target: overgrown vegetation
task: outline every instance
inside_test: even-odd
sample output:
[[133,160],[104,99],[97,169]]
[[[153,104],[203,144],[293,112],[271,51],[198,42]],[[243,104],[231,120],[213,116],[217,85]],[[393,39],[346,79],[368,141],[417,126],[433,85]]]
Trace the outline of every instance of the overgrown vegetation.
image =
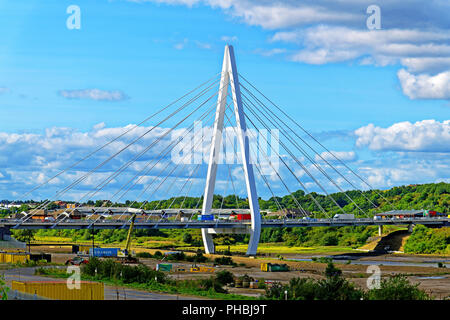
[[367,292],[366,298],[370,300],[430,300],[431,298],[426,292],[418,288],[418,284],[414,285],[409,282],[405,275],[395,275],[383,280],[382,278],[379,289],[372,289]]
[[415,253],[430,254],[435,253],[450,254],[450,228],[432,229],[422,225],[417,225],[414,229],[412,234],[408,239],[404,247],[405,253]]
[[380,287],[364,291],[356,287],[342,276],[342,271],[334,266],[333,263],[328,263],[325,273],[325,279],[317,280],[310,278],[294,278],[290,280],[288,284],[274,283],[271,287],[266,289],[265,299],[284,300],[362,300],[428,300],[432,298],[424,291],[418,288],[418,284],[414,285],[410,283],[404,275],[395,275],[381,281]]
[[218,265],[229,265],[236,266],[237,264],[233,261],[231,257],[222,256],[214,259],[214,263]]
[[[233,275],[227,271],[218,272],[216,275],[206,279],[186,280],[177,280],[169,278],[165,273],[153,270],[144,265],[134,266],[129,266],[118,263],[112,259],[105,259],[91,258],[89,263],[81,267],[81,275],[83,280],[101,281],[109,284],[124,285],[131,287],[158,292],[188,294],[221,299],[238,299],[249,298],[238,295],[229,294],[224,287],[229,281],[233,281]],[[69,276],[64,269],[37,268],[35,274],[64,278]]]

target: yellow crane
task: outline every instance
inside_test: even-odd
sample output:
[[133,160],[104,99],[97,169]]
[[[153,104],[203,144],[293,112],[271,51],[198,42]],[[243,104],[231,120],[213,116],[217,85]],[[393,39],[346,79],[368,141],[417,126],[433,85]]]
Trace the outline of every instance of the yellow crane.
[[134,257],[132,257],[130,252],[131,240],[132,232],[134,228],[135,218],[136,220],[136,214],[133,214],[130,220],[131,220],[130,226],[128,232],[125,249],[120,251],[119,256],[119,257],[123,257],[125,258],[125,262],[138,262],[138,260]]

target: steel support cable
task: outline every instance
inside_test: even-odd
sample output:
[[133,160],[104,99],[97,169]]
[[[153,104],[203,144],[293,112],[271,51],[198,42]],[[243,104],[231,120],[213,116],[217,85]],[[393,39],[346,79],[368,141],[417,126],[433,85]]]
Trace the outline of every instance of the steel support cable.
[[[235,186],[233,180],[230,166],[228,163],[227,166],[229,176],[232,186],[235,197],[236,204],[238,209],[240,209],[238,198],[238,195],[237,195]],[[235,156],[236,156],[236,159],[238,159],[236,147],[234,143],[232,143],[233,147],[233,151]],[[232,125],[230,118],[225,114],[227,116],[228,122],[229,123]],[[231,97],[230,97],[231,99],[233,98]],[[232,130],[235,131],[235,129]],[[233,112],[232,114],[234,114]]]
[[[240,208],[238,198],[235,187],[231,171],[230,165],[231,164],[227,163],[228,174],[228,178],[232,185],[233,190],[237,207],[239,210]],[[230,102],[225,111],[224,114],[227,119],[227,123],[231,125],[232,127],[232,122],[228,116],[226,112],[230,109],[231,102]],[[237,152],[234,144],[232,142],[234,157],[235,155],[237,160],[238,159]],[[224,151],[225,149],[225,143],[224,145]],[[230,97],[228,93],[228,97]],[[226,134],[225,135],[229,138]],[[233,115],[233,110],[232,113]],[[225,155],[225,150],[224,153]]]
[[[218,218],[220,219],[220,212],[223,208],[224,200],[226,196],[226,194],[228,190],[228,186],[230,182],[231,175],[228,175],[227,178],[226,185],[225,183],[225,188],[223,196],[220,207],[219,216]],[[223,144],[223,149],[222,149],[224,156],[226,153],[226,151],[225,144]],[[228,105],[224,113],[226,115],[227,112],[229,108]],[[227,117],[229,121],[229,117],[227,115]],[[230,120],[228,123],[232,124],[231,123]],[[233,150],[234,152],[234,148],[233,146]],[[227,165],[229,166],[228,162]],[[225,135],[228,137],[226,134]],[[234,154],[236,154],[235,152]]]
[[[201,195],[195,207],[196,210],[199,206],[200,202],[202,199],[202,195]],[[231,102],[226,105],[224,113],[226,116],[226,112],[231,104]],[[230,120],[228,119],[226,123],[225,122],[224,127],[228,124],[231,124]],[[189,219],[190,220],[191,220],[194,213],[192,213]],[[214,137],[212,135],[211,140],[211,144]],[[228,95],[225,97],[224,98],[228,99],[229,95]],[[232,181],[232,179],[231,181],[233,185],[233,189],[234,189],[234,185]],[[238,208],[239,208],[239,204],[237,203]],[[237,197],[236,200],[237,202]],[[230,177],[231,178],[231,174]]]
[[[151,198],[158,190],[168,177],[172,174],[175,169],[175,168],[169,173],[170,174],[166,176],[163,181],[161,181],[157,188],[153,191],[149,198]],[[204,140],[200,140],[197,145],[194,146],[194,148],[197,147],[198,144],[204,142],[202,141]],[[187,155],[186,155],[182,158],[184,159]],[[158,204],[162,201],[160,199],[160,202]],[[160,221],[162,218],[161,216],[161,218]],[[153,210],[155,210],[154,208]]]
[[[176,124],[176,125],[159,137],[159,140],[155,141],[149,146],[142,151],[131,160],[125,164],[117,171],[116,171],[106,179],[104,179],[96,188],[96,192],[91,196],[93,196],[99,191],[105,187],[105,186],[122,172],[134,162],[142,156],[162,139],[172,131],[193,114],[205,104],[213,97],[217,94],[213,94],[212,96],[202,103],[195,109]],[[77,202],[79,202],[93,192],[88,192]],[[88,228],[101,218],[99,216]],[[95,213],[98,211],[96,210],[93,212]],[[74,208],[72,212],[76,209]]]
[[[153,183],[167,168],[170,164],[170,162],[168,162],[166,166],[161,170],[157,177],[155,177],[152,181],[140,194],[137,199],[139,199],[149,188]],[[152,167],[147,170],[145,174],[148,174],[159,162],[160,161],[182,140],[178,140],[176,144],[169,149],[166,150],[164,155],[158,159],[158,160]],[[201,120],[202,120],[214,110],[214,107],[211,107],[209,110],[202,115]],[[144,176],[141,176],[135,183],[133,186],[137,184],[142,178]],[[144,201],[140,207],[139,209],[141,209],[147,202],[148,201]],[[132,207],[137,201],[136,199],[129,207]],[[130,189],[130,188],[121,196],[122,198]],[[192,127],[189,131],[192,131],[194,128],[193,124]],[[208,122],[211,118],[211,115],[208,119]],[[178,167],[179,163],[175,166]],[[186,154],[183,158],[183,160],[186,156]],[[123,214],[119,217],[121,218]],[[187,134],[186,132],[185,135]]]
[[[194,184],[194,180],[192,180],[188,189],[186,192],[182,202],[180,205],[180,209],[183,209],[183,206],[188,195]],[[197,172],[193,175],[196,175],[201,167],[201,165],[199,165],[197,169]]]
[[[365,215],[367,214],[346,194],[344,190],[342,190],[326,172],[321,168],[316,166],[316,164],[304,150],[300,148],[300,150],[302,153],[316,168],[318,170],[329,180],[342,192],[343,192],[346,197]],[[289,153],[296,163],[300,165],[307,174],[311,177],[313,175],[306,168],[287,148],[284,144],[285,143],[280,142],[280,143],[284,148]],[[321,188],[334,203],[343,211],[344,211],[340,205],[336,202],[334,198],[324,190],[324,187],[321,187]],[[293,143],[289,138],[285,136],[282,129],[282,131],[283,135],[292,143]],[[247,106],[250,111],[251,107]],[[313,180],[317,181],[315,178]]]
[[[200,94],[190,100],[173,112],[171,114],[161,121],[155,126],[146,131],[146,132],[137,138],[120,150],[105,160],[87,173],[65,188],[57,193],[53,198],[56,198],[63,194],[85,179],[91,174],[104,165],[142,138],[154,129],[185,108],[194,101],[198,99],[202,95],[206,94],[214,84],[214,83],[207,88],[203,90]],[[24,222],[31,218],[35,213],[31,212],[29,216],[21,222]],[[44,204],[39,206],[32,211],[36,211],[44,206]],[[45,204],[45,208],[51,201],[50,200]]]
[[[101,164],[88,173],[83,177],[83,176],[56,194],[55,198],[63,194],[82,181],[94,171],[101,167],[108,162],[113,158],[119,154],[117,153],[111,157],[105,162]],[[120,135],[111,141],[95,151],[86,157],[85,159],[89,158],[91,155],[99,151],[113,142],[118,140],[118,139],[136,128],[136,127],[152,118],[154,116],[168,108],[171,104],[151,116],[139,124]],[[180,108],[174,113],[176,113],[188,105],[193,101],[194,101],[199,97],[204,94],[212,88],[218,81],[215,81],[205,89],[204,89],[198,94],[192,98]],[[30,213],[32,217],[36,211],[44,207],[45,208],[52,202],[50,198],[42,204],[37,207]],[[139,140],[148,133],[154,129],[154,127],[139,137],[125,148],[125,149]],[[69,169],[74,167],[74,165],[64,170],[66,171]],[[176,101],[178,101],[183,98],[181,98]],[[118,153],[120,153],[124,150],[122,150]],[[80,160],[77,164],[81,162]],[[68,189],[64,191],[67,187]]]
[[[295,203],[297,204],[298,208],[301,208],[301,210],[304,210],[300,204],[292,194],[292,193],[281,177],[278,173],[276,169],[273,166],[269,158],[267,156],[266,158],[274,171],[275,172],[282,183],[288,191],[289,193],[292,197]],[[235,128],[234,130],[236,135],[237,135],[237,132]],[[246,131],[252,134],[251,131],[248,130]],[[251,150],[251,149],[252,148],[248,149]],[[256,157],[255,159],[257,159]],[[256,130],[256,127],[255,128]],[[255,151],[254,152],[255,154]]]
[[[136,180],[133,185],[128,188],[116,201],[120,200],[122,198],[135,186],[142,180],[144,176],[145,176],[170,152],[174,149],[174,147],[180,143],[194,128],[194,124],[192,124],[190,129],[183,135],[182,139],[173,140],[169,146],[160,153],[157,157],[157,161],[151,167],[147,169],[147,168],[151,162],[147,163],[146,167],[136,174],[126,185],[140,175],[139,179]],[[215,107],[211,107],[209,111],[205,112],[200,121],[202,121],[207,115],[211,114]],[[135,200],[129,207],[132,207],[136,202]],[[146,171],[143,174],[143,172],[146,168]],[[120,219],[123,214],[118,218]],[[207,120],[209,121],[211,117]]]
[[[280,140],[279,142],[290,155],[302,168],[315,183],[325,192],[341,211],[345,214],[345,212],[337,203],[328,193],[321,185],[312,175],[296,158],[284,145]],[[305,188],[307,187],[304,184],[300,182],[300,180],[292,170],[282,158],[283,157],[279,156],[280,160],[284,163],[286,167],[300,184]],[[245,114],[245,115],[255,128],[256,129],[257,128],[253,121],[249,118],[247,114]],[[263,136],[264,140],[268,143],[270,148],[272,148],[271,145],[265,137]],[[305,189],[311,197],[312,197],[311,193],[306,189]],[[250,109],[248,105],[245,106],[253,113],[251,109]],[[269,130],[268,126],[266,129]],[[265,123],[262,124],[265,126]]]
[[[267,111],[270,118],[278,124],[273,124],[273,123],[264,112],[260,111],[261,114],[272,123],[275,127],[282,127],[277,120],[273,119],[275,117],[287,127],[305,144],[319,157],[331,168],[337,173],[345,180],[354,188],[360,192],[366,200],[370,203],[376,208],[377,206],[360,190],[350,182],[347,178],[325,159],[309,144],[301,137],[296,134],[287,124],[274,113],[261,101],[250,91],[244,86],[242,86],[252,97],[254,101],[258,103]],[[366,214],[362,209],[358,207],[356,203],[349,197],[345,191],[343,191],[321,167],[317,167],[317,165],[302,147],[291,137],[287,131],[283,129],[284,132],[283,135],[290,140],[291,143],[305,155],[308,159],[319,170],[342,192],[357,206],[359,210]],[[244,95],[246,100],[252,104],[256,108],[253,110],[259,110],[251,100],[248,97]]]
[[[255,163],[255,167],[256,167],[259,173],[263,179],[270,191],[273,196],[278,208],[279,208],[282,213],[283,211],[283,210],[275,196],[275,195],[266,178],[262,173],[259,167],[259,163]],[[237,153],[234,147],[234,145],[232,141],[230,141],[230,138],[227,136],[229,139],[229,142],[232,143],[233,147],[233,150],[236,157],[237,159]],[[237,134],[236,129],[234,129],[235,134]],[[229,172],[229,178],[231,178],[231,174]],[[254,150],[250,148],[252,150],[254,154],[255,152]],[[233,185],[233,190],[234,188],[234,183]],[[229,118],[229,122],[231,122]],[[234,189],[235,195],[236,193]],[[238,207],[239,209],[239,204]],[[256,155],[255,156],[256,158]],[[229,169],[229,166],[228,167]],[[237,202],[237,199],[236,200]]]
[[233,180],[230,166],[231,165],[227,164],[228,170],[228,172],[232,186],[234,194],[235,194],[235,198],[236,204],[238,209],[240,209],[239,203],[238,196],[236,192],[236,190]]
[[[152,181],[139,195],[137,199],[139,199],[153,184],[169,166],[170,164],[170,162],[169,161],[166,165],[160,172]],[[179,163],[175,165],[175,166],[172,170],[172,171],[168,173],[163,181],[163,182],[179,167]],[[146,201],[144,201],[138,209],[139,210],[148,202]],[[155,189],[151,196],[158,190],[162,183],[161,183],[156,190]],[[136,199],[130,206],[130,207],[135,203],[138,201]],[[186,158],[187,154],[181,159],[183,160]],[[147,220],[148,221],[149,220],[152,214],[152,212]],[[183,168],[187,165],[185,164],[184,164]]]
[[[166,190],[167,195],[174,184],[175,182],[175,181],[179,178],[175,177],[174,183],[169,186],[168,190]],[[169,209],[171,208],[173,203],[174,203],[177,198],[178,197],[174,197],[173,201],[171,203],[168,208]],[[187,181],[185,182],[180,190],[180,191],[184,189],[184,187],[189,180],[185,180]],[[194,150],[194,146],[192,146],[191,152],[195,151]],[[198,164],[196,170],[200,167],[200,164]],[[160,200],[157,207],[158,207],[162,200]],[[180,170],[183,171],[183,170],[184,169]],[[221,199],[223,200],[223,198]],[[223,201],[221,202],[223,203]],[[154,208],[153,210],[155,210]],[[192,177],[192,174],[191,175]],[[220,216],[220,213],[219,214]]]
[[[166,177],[154,191],[151,195],[150,197],[153,196],[160,187],[165,180],[166,180],[168,176],[166,176]],[[195,148],[199,143],[203,143],[203,140],[199,140],[201,141],[198,141],[197,145],[194,145],[196,146],[192,148]],[[147,220],[148,221],[151,217],[152,213],[151,214]],[[185,159],[187,155],[186,155],[181,159],[184,160],[184,157]],[[163,170],[164,170],[168,167],[169,163],[168,164]],[[159,203],[163,200],[159,200],[157,207],[159,204]],[[142,207],[146,202],[146,201],[140,206]],[[156,180],[154,179],[151,184]],[[172,169],[172,172],[168,174],[170,175],[173,171]],[[140,197],[143,193],[141,193]],[[145,188],[148,189],[148,188],[149,187]],[[145,189],[144,192],[146,191]],[[223,101],[223,98],[222,99]]]
[[[190,182],[193,176],[197,174],[198,171],[201,166],[201,164],[197,164],[195,168],[191,173],[189,177],[185,182],[180,190],[180,193],[183,189],[184,191],[185,186]],[[177,198],[179,198],[179,196],[175,197],[171,203],[168,208],[168,209],[172,209],[171,208]],[[191,188],[188,188],[188,192],[190,189]],[[180,204],[180,209],[182,208]]]
[[[122,198],[138,183],[142,180],[145,175],[146,175],[170,152],[188,135],[191,133],[194,128],[194,124],[191,124],[181,138],[182,139],[175,139],[164,149],[163,149],[155,159],[157,159],[156,163],[154,163],[152,167],[148,168],[154,159],[150,160],[143,169],[142,169],[137,173],[112,196],[111,199],[115,197],[119,193],[131,182],[139,176],[140,176],[134,183],[134,184],[129,187],[116,201],[120,200]],[[212,107],[201,116],[200,121],[203,121],[205,117],[212,113],[215,107]]]
[[[284,136],[306,157],[314,166],[317,170],[323,174],[328,180],[338,188],[338,190],[342,192],[346,198],[358,208],[363,214],[367,216],[367,213],[357,205],[355,201],[334,181],[322,167],[316,163],[314,161],[310,156],[304,149],[299,146],[296,146],[296,143],[288,136],[284,133],[284,129],[280,130]],[[296,163],[300,165],[300,163],[298,159],[289,151],[288,151]],[[333,199],[333,202],[339,206],[340,207],[332,196],[332,195],[326,192],[327,196]],[[285,143],[281,143],[286,150],[288,148],[283,144]],[[277,124],[273,124],[269,118],[268,120],[275,126]],[[301,166],[303,167],[301,168],[307,168],[305,167]]]
[[[308,190],[306,187],[295,174],[278,153],[275,153],[278,157],[283,163],[289,171],[304,189],[314,202],[321,211],[328,217],[328,215],[323,208],[312,195]],[[264,152],[263,154],[266,158],[280,179],[287,188],[287,186],[286,185],[279,175],[276,169],[274,168],[273,167],[272,163],[268,157]],[[250,121],[256,130],[257,130],[257,128],[250,118],[244,113],[246,118]],[[272,149],[271,145],[272,144],[268,143],[271,149]],[[268,142],[266,138],[266,142]]]
[[[216,94],[211,95],[206,101],[202,103],[195,109],[181,120],[173,127],[167,131],[154,142],[148,146],[132,159],[127,162],[127,163],[123,165],[105,180],[104,180],[97,186],[95,192],[89,197],[93,197],[116,177],[119,175],[133,163],[140,158],[145,154],[160,141],[187,119],[193,114],[206,104],[209,100],[213,98]],[[80,199],[79,203],[82,200]]]
[[214,76],[179,98],[167,105],[163,108],[156,112],[139,123],[135,125],[104,145],[100,147],[88,154],[88,155],[77,161],[68,167],[64,169],[57,174],[51,177],[42,183],[20,196],[17,200],[13,201],[14,204],[18,199],[22,199],[29,194],[36,190],[45,185],[65,172],[71,169],[90,157],[96,153],[135,129],[155,116],[164,111],[168,108],[181,100],[205,85],[210,82],[217,78],[218,75],[223,72],[220,72]]
[[[203,143],[203,140],[199,141],[198,142],[195,146],[192,143],[191,150],[191,155],[196,147],[200,144]],[[170,187],[166,190],[166,194],[169,194],[169,192],[172,187],[178,178],[176,175],[173,183],[168,186]],[[152,210],[156,210],[158,206],[159,206],[162,201],[162,198],[158,203],[156,207]],[[185,163],[182,168],[181,171],[183,171],[186,166],[186,163]],[[174,200],[175,202],[176,196],[172,202],[173,204]],[[197,167],[199,166],[201,165],[197,165]],[[171,206],[170,204],[169,209]],[[209,118],[208,121],[210,120]]]
[[[289,193],[299,209],[305,214],[306,212],[301,205],[293,195],[292,193],[284,182],[281,177],[277,172],[276,170],[272,165],[269,159],[267,158],[266,158],[271,165],[274,172],[276,172],[278,177],[288,192]],[[266,182],[267,185],[271,191],[273,196],[275,196],[272,190],[267,182],[266,178],[262,174],[262,172],[258,166],[256,166],[260,174]],[[275,197],[275,201],[279,204],[278,205],[281,209],[281,212],[283,212],[283,210]],[[253,151],[255,158],[256,159],[257,159],[257,155],[255,150],[253,150]],[[235,129],[235,134],[237,134],[236,130]],[[252,150],[251,146],[250,149],[251,150]]]
[[[303,155],[315,166],[317,170],[318,170],[343,193],[365,216],[366,214],[345,192],[321,167],[317,165],[314,161],[304,150],[304,149],[299,146],[298,148]],[[306,168],[292,153],[281,140],[280,143],[288,153],[289,153],[296,163],[300,165],[307,174],[311,177],[313,177]],[[314,180],[334,203],[343,211],[345,211],[342,208],[335,200],[318,182],[314,177]],[[247,108],[251,111],[254,116],[258,118],[259,122],[263,123],[261,117],[257,116],[255,111],[246,103]],[[280,130],[284,136],[295,146],[295,142],[288,136],[284,134],[284,129]],[[276,127],[279,127],[279,125],[273,123],[271,119],[268,118],[264,115],[269,122]],[[254,106],[256,110],[257,108],[247,97],[243,95],[246,101],[250,102]],[[266,129],[268,129],[268,126],[266,126]]]
[[[274,197],[274,199],[277,205],[281,212],[283,211],[271,188],[264,175],[262,175],[262,173],[259,167],[258,168],[259,164],[257,163],[256,162],[256,167],[258,171],[262,177],[266,184],[269,189]],[[230,138],[227,136],[229,138],[229,142],[233,145],[233,150],[234,154],[236,157],[236,159],[238,159],[237,152],[235,145],[231,140],[230,142]],[[235,128],[233,127],[234,134],[237,136],[237,132]],[[253,153],[255,154],[255,159],[257,159],[255,151],[253,149]],[[236,197],[236,201],[238,207],[239,209],[239,206],[237,198]],[[236,196],[236,192],[234,188],[234,184],[233,183],[233,188]],[[230,170],[229,171],[229,175],[232,179]],[[228,120],[231,124],[231,120],[227,117]],[[228,164],[228,168],[229,170],[229,166]],[[252,150],[251,147],[250,150]]]
[[[277,105],[266,96],[251,83],[243,76],[239,74],[240,77],[253,88],[270,103],[274,106],[284,115],[289,119],[312,139],[318,144],[326,151],[330,154],[360,180],[371,189],[374,191],[382,198],[394,208],[394,205],[365,180],[359,175],[340,159],[330,150],[326,147],[298,123]],[[296,135],[295,131],[292,130]]]

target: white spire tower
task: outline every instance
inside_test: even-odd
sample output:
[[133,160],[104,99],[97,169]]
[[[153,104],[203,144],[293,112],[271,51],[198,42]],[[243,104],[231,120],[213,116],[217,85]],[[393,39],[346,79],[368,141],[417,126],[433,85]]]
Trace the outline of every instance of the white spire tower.
[[[222,137],[226,104],[229,85],[231,88],[237,128],[237,136],[239,143],[242,157],[242,161],[251,215],[251,227],[246,231],[250,233],[250,240],[248,246],[247,255],[256,255],[261,229],[261,219],[259,206],[255,183],[253,168],[250,162],[249,141],[246,131],[247,129],[243,109],[239,81],[233,48],[231,45],[227,45],[225,49],[216,113],[207,174],[202,211],[202,215],[210,214],[212,206],[214,191]],[[214,253],[215,251],[212,234],[226,231],[212,228],[205,228],[201,230],[206,253]]]

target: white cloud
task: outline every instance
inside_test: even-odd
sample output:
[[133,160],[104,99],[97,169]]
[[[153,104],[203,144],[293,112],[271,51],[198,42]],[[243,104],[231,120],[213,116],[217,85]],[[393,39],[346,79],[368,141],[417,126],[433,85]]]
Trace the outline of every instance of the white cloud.
[[69,99],[85,99],[99,101],[121,101],[129,98],[122,91],[116,90],[111,91],[98,89],[94,88],[94,89],[70,90],[61,90],[57,93],[63,97]]
[[195,42],[197,46],[198,47],[202,49],[211,49],[212,45],[211,47],[211,44],[207,43],[204,43],[199,41],[195,41]]
[[434,120],[423,120],[415,123],[405,122],[396,123],[387,128],[376,127],[372,124],[357,129],[354,134],[357,136],[356,145],[358,147],[367,146],[369,149],[377,151],[395,151],[450,152],[450,119],[442,122]]
[[450,70],[450,57],[436,57],[430,58],[424,57],[426,58],[405,58],[401,60],[401,64],[407,67],[409,72],[427,72],[435,73],[441,70]]
[[315,160],[318,161],[323,161],[322,158],[328,161],[336,161],[335,157],[333,155],[334,155],[339,159],[343,161],[352,161],[356,159],[356,155],[354,151],[331,151],[332,154],[328,153],[330,152],[323,152],[320,154],[321,158],[317,155],[315,156]]
[[0,87],[0,94],[2,94],[10,92],[10,89],[6,87]]
[[415,75],[410,73],[403,69],[398,71],[398,77],[402,87],[403,93],[412,99],[450,99],[450,71],[440,73],[434,76],[423,74]]
[[269,50],[259,49],[255,50],[255,52],[264,56],[268,57],[280,54],[285,53],[287,50],[283,48],[274,48]]
[[[311,64],[323,64],[355,61],[365,65],[372,64],[383,66],[400,63],[407,68],[408,72],[422,73],[443,78],[450,67],[450,38],[448,14],[450,10],[450,2],[439,0],[428,0],[425,11],[421,0],[412,0],[407,3],[401,0],[388,1],[381,6],[381,30],[367,30],[365,21],[369,16],[365,10],[374,2],[370,0],[342,0],[338,1],[322,0],[307,0],[303,1],[287,0],[272,1],[268,0],[128,0],[134,2],[148,2],[184,5],[190,7],[199,4],[221,9],[230,16],[248,25],[256,26],[276,31],[271,40],[286,42],[298,46],[290,57],[293,61]],[[410,93],[417,98],[442,99],[442,95],[434,95],[415,93],[423,86],[413,86]],[[284,52],[282,48],[261,50],[255,52],[268,56]],[[221,39],[228,42],[235,41],[234,37],[225,36]],[[184,44],[178,44],[178,48],[183,48]],[[431,82],[427,78],[426,83]],[[419,73],[417,77],[422,77]]]
[[178,50],[181,50],[185,48],[189,41],[186,37],[185,39],[182,40],[184,41],[179,42],[174,45],[174,48]]
[[392,161],[386,160],[383,164],[379,164],[361,167],[359,171],[369,184],[376,188],[380,188],[385,189],[400,185],[415,184],[439,182],[448,180],[450,173],[449,161],[441,162],[434,161],[430,162],[415,159],[407,161],[396,159]]
[[234,42],[238,40],[238,37],[236,36],[222,36],[221,39],[222,41],[229,42]]

